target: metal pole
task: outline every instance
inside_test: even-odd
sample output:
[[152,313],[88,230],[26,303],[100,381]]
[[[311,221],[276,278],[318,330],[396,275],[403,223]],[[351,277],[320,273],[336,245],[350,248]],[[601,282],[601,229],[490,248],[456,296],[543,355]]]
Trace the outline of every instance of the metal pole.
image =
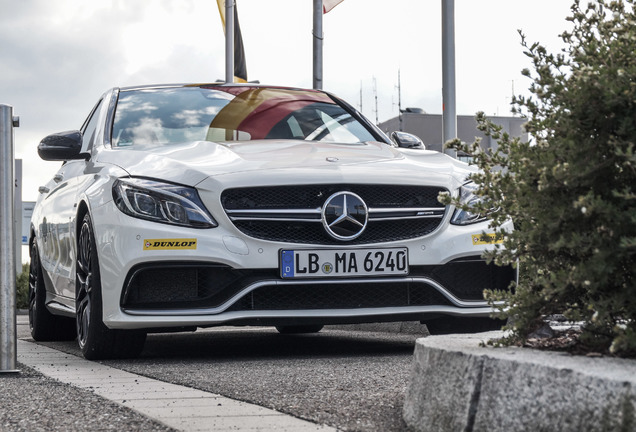
[[13,116],[13,107],[0,104],[0,247],[2,251],[0,255],[0,373],[15,373],[20,371],[15,369],[17,361],[16,342],[17,337],[16,328],[16,283],[14,217],[14,154],[13,127],[19,126],[19,119]]
[[15,213],[14,217],[15,253],[15,262],[16,274],[19,275],[22,271],[22,191],[22,159],[15,159],[14,165],[15,167],[14,211]]
[[398,109],[399,127],[399,131],[403,131],[403,118],[401,104],[401,82],[400,69],[398,69]]
[[323,28],[322,22],[323,18],[323,4],[322,0],[313,0],[313,88],[320,90],[323,88]]
[[[455,79],[455,46],[454,13],[454,0],[442,0],[442,40],[443,98],[443,144],[452,139],[457,138],[456,92]],[[452,157],[456,158],[456,151],[452,149],[445,149],[444,152]]]
[[234,83],[234,9],[235,0],[225,0],[225,54],[226,58],[225,69],[225,83]]

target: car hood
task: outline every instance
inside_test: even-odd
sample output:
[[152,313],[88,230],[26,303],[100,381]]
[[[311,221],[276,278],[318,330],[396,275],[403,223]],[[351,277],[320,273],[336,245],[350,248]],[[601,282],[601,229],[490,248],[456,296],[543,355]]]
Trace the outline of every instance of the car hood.
[[333,181],[356,181],[369,182],[370,177],[385,182],[419,183],[422,177],[433,183],[448,184],[450,179],[462,182],[472,170],[467,164],[460,162],[441,153],[423,150],[403,150],[378,142],[370,142],[354,144],[339,144],[297,140],[262,140],[239,142],[216,142],[202,141],[156,148],[151,151],[137,150],[131,148],[107,150],[99,153],[98,161],[119,166],[132,176],[150,177],[191,186],[195,186],[207,179],[226,180],[235,183],[242,179],[249,185],[270,183],[277,184],[295,182],[300,178],[307,182],[320,182],[327,178]]

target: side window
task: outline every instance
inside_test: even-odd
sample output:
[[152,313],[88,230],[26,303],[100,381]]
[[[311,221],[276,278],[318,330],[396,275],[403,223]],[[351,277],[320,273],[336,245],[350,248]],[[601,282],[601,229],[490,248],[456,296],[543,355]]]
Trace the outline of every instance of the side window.
[[99,113],[99,109],[101,105],[102,101],[100,100],[94,108],[88,118],[85,122],[81,130],[83,135],[82,149],[87,150],[91,149],[94,143],[95,134],[98,123]]

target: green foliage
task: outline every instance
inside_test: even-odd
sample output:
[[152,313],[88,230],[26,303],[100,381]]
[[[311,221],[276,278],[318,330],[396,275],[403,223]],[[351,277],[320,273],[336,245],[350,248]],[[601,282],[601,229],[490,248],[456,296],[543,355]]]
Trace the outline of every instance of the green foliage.
[[29,264],[27,263],[22,265],[22,272],[17,276],[16,285],[17,289],[16,298],[16,305],[17,309],[28,309],[28,300],[29,278]]
[[[478,194],[485,197],[480,209],[497,208],[492,214],[492,226],[505,237],[503,246],[488,255],[499,264],[517,263],[523,276],[513,292],[487,292],[487,298],[492,302],[503,301],[502,310],[513,319],[511,341],[521,341],[540,324],[543,316],[563,312],[568,319],[584,321],[583,342],[596,349],[608,349],[619,355],[636,356],[636,159],[634,155],[636,138],[636,19],[633,0],[621,1],[598,0],[587,4],[583,10],[578,0],[572,5],[572,29],[560,35],[568,47],[554,56],[538,43],[529,44],[520,32],[525,53],[531,59],[534,71],[525,70],[521,73],[531,79],[530,97],[515,97],[513,111],[526,115],[530,142],[523,142],[504,133],[481,113],[477,114],[478,128],[499,141],[497,151],[480,151],[479,142],[468,145],[455,140],[447,145],[474,155],[474,163],[482,170],[471,177],[479,186]],[[500,226],[510,217],[515,225],[514,233],[504,233]]]

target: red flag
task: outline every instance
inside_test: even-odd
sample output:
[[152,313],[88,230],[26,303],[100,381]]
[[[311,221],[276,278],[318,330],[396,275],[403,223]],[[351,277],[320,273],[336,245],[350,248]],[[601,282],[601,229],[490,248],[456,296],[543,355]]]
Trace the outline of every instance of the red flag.
[[323,13],[327,13],[330,11],[336,6],[344,0],[323,0]]

